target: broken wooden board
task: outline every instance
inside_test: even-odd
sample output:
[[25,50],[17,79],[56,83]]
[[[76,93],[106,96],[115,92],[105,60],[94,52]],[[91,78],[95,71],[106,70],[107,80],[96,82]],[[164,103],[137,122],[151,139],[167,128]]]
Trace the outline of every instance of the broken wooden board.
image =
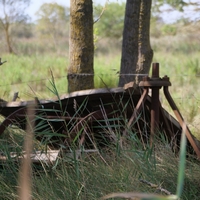
[[[39,151],[37,151],[31,154],[30,155],[30,156],[32,163],[46,163],[51,164],[55,162],[59,155],[60,151],[61,150],[49,150],[45,152]],[[20,153],[23,155],[20,155],[15,152],[11,152],[9,156],[13,160],[19,161],[27,157],[27,154],[24,152]],[[0,155],[0,161],[6,161],[9,159],[4,155]]]

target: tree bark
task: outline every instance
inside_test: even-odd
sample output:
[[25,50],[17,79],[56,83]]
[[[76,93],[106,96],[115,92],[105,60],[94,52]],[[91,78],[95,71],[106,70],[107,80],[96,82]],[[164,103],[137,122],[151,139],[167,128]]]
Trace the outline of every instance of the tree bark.
[[87,89],[94,88],[94,82],[93,78],[94,74],[93,65],[94,50],[93,37],[93,9],[92,0],[71,0],[70,3],[71,4],[70,9],[70,40],[69,45],[70,51],[69,49],[70,64],[68,68],[68,92],[77,91]]
[[13,49],[12,49],[10,36],[9,31],[9,26],[7,23],[5,26],[5,33],[6,39],[8,50],[8,51],[10,54],[14,53]]
[[120,72],[119,86],[121,87],[125,84],[133,81],[138,84],[142,77],[149,73],[149,71],[153,56],[153,52],[150,45],[149,31],[150,27],[150,20],[151,8],[152,0],[127,0],[126,6],[124,26],[123,37],[122,50],[122,54]]
[[13,49],[12,49],[10,36],[9,31],[10,24],[9,23],[7,20],[8,17],[6,17],[6,21],[4,25],[4,21],[3,23],[2,19],[0,19],[1,27],[2,25],[5,34],[6,42],[8,50],[8,53],[14,53]]
[[138,61],[136,70],[136,74],[138,74],[135,79],[136,84],[140,84],[139,83],[142,79],[143,76],[145,76],[145,74],[149,74],[149,71],[150,69],[153,56],[153,50],[151,49],[150,40],[150,24],[151,10],[152,0],[141,0],[140,12],[139,27],[139,36],[138,40],[139,42],[138,57]]
[[141,0],[127,0],[126,5],[125,13],[124,28],[123,32],[122,53],[120,70],[120,74],[119,85],[121,88],[125,84],[134,80],[135,76],[133,75],[135,72],[136,67],[138,58],[138,44],[139,26],[139,22],[140,4]]

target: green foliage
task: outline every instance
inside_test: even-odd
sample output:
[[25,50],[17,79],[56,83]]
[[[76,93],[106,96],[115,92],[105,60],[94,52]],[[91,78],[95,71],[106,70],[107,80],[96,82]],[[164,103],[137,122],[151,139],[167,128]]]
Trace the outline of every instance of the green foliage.
[[166,24],[164,25],[163,25],[161,30],[163,35],[176,35],[177,31],[177,29],[176,25],[172,25]]
[[65,31],[67,28],[69,20],[69,8],[66,8],[56,3],[44,3],[36,13],[37,18],[37,22],[36,26],[38,31],[39,31],[40,35],[44,37],[53,38],[54,40],[58,39],[58,37],[62,36],[67,33]]
[[16,23],[12,25],[11,29],[11,33],[12,37],[17,38],[24,38],[28,39],[32,37],[33,37],[34,33],[34,26],[33,24],[25,23]]
[[94,11],[94,20],[98,19],[103,9],[105,9],[102,16],[101,16],[99,21],[96,24],[95,22],[95,27],[97,27],[98,28],[99,36],[104,37],[121,38],[122,36],[124,19],[125,7],[125,3],[116,3],[112,2],[105,5],[105,8],[104,8],[100,5],[95,6]]
[[98,28],[94,28],[94,32],[93,30],[94,34],[94,37],[93,35],[94,39],[94,48],[96,51],[97,48],[96,43],[97,45],[99,33],[98,30]]
[[162,34],[160,26],[161,26],[161,23],[157,22],[159,21],[159,18],[157,16],[153,16],[152,14],[150,22],[150,36],[155,38],[159,38]]

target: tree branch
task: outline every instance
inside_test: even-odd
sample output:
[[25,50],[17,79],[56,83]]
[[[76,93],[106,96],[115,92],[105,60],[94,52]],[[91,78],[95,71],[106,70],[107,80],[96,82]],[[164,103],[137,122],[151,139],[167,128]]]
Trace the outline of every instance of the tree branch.
[[94,24],[98,22],[101,18],[103,14],[106,9],[106,8],[108,1],[109,0],[107,0],[104,7],[103,8],[99,16],[94,22]]

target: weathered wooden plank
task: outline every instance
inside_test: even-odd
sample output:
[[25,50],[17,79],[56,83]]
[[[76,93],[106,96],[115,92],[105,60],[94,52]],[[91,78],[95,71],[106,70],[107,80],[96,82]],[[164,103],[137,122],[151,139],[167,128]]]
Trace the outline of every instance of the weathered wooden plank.
[[[60,151],[61,150],[49,150],[45,152],[39,151],[37,151],[31,154],[30,155],[31,159],[33,163],[40,163],[42,162],[47,163],[51,163],[55,162],[59,155]],[[24,152],[22,152],[22,155],[20,155],[15,152],[11,152],[10,154],[10,158],[14,160],[18,161],[22,159],[27,157],[26,153]],[[6,156],[2,155],[0,155],[0,161],[6,161],[9,159]]]

